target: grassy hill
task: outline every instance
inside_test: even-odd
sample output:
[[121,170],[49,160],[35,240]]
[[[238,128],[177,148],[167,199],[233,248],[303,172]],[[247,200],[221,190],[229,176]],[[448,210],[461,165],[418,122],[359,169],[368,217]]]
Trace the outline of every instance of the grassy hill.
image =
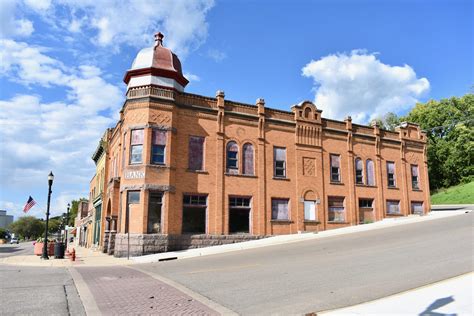
[[439,190],[431,196],[431,201],[433,205],[440,204],[474,204],[474,180],[472,182],[455,186],[450,187],[446,189]]

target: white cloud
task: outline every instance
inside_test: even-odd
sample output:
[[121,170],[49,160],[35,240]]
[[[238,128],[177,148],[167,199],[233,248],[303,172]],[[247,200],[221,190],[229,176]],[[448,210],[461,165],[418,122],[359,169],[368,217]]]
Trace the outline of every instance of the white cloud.
[[216,49],[209,49],[207,53],[207,56],[214,60],[216,62],[220,62],[227,58],[227,55],[223,52]]
[[85,188],[84,192],[80,189],[75,191],[75,197],[87,196],[87,185],[91,176],[94,172],[94,165],[90,157],[106,127],[110,126],[115,121],[108,115],[102,113],[117,113],[123,99],[119,88],[105,81],[101,76],[101,70],[95,66],[87,65],[66,68],[57,60],[45,54],[41,47],[31,47],[27,44],[10,40],[3,40],[0,46],[0,52],[6,56],[0,74],[11,80],[19,78],[18,82],[30,85],[55,86],[66,89],[67,101],[45,102],[37,95],[19,94],[7,100],[0,100],[0,141],[2,148],[2,155],[0,155],[0,187],[20,187],[26,191],[44,186],[45,177],[52,169],[56,175],[55,181],[62,189],[57,194],[64,197],[66,188]]
[[[140,48],[153,43],[153,34],[159,30],[166,35],[165,45],[173,50],[181,57],[185,57],[189,51],[199,47],[206,38],[208,33],[208,25],[206,21],[206,14],[214,5],[214,0],[196,0],[192,1],[180,0],[115,0],[107,1],[85,0],[60,0],[52,5],[49,9],[39,13],[48,23],[57,24],[58,29],[64,28],[74,33],[78,33],[82,31],[91,31],[93,35],[92,40],[97,46],[110,48],[117,53],[122,45],[128,45]],[[60,9],[62,14],[57,14]]]
[[29,36],[33,33],[34,29],[33,23],[29,20],[22,17],[18,17],[17,2],[14,0],[2,0],[0,3],[0,38],[10,38],[18,36],[23,37]]
[[200,77],[194,74],[190,73],[185,73],[184,76],[186,78],[191,82],[198,82],[200,81]]
[[355,50],[348,54],[339,54],[326,56],[318,60],[313,60],[302,69],[303,76],[313,78],[315,86],[315,104],[322,109],[325,117],[341,119],[350,114],[355,122],[364,123],[373,118],[392,112],[398,113],[413,106],[423,94],[429,90],[429,81],[425,78],[418,79],[415,72],[409,65],[399,66],[393,66],[382,63],[374,53],[370,54],[362,50]]

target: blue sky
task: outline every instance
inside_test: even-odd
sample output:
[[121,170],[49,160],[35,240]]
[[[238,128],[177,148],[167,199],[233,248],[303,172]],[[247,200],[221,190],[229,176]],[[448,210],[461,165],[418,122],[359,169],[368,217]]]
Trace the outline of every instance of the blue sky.
[[218,90],[224,90],[228,99],[253,104],[257,98],[264,97],[267,106],[288,110],[292,105],[304,100],[314,101],[326,117],[340,119],[350,114],[356,122],[365,123],[390,111],[404,115],[416,102],[463,95],[474,89],[473,68],[473,2],[465,0],[427,1],[213,1],[209,0],[177,1],[17,0],[2,0],[0,4],[0,108],[1,181],[0,207],[17,216],[22,215],[21,208],[31,194],[40,204],[30,211],[32,215],[43,216],[47,190],[47,175],[52,169],[56,176],[53,191],[52,215],[61,214],[71,199],[87,196],[89,181],[95,170],[90,158],[104,129],[113,125],[124,100],[125,86],[121,80],[139,49],[153,44],[153,32],[162,31],[165,35],[164,44],[174,50],[181,59],[184,71],[191,83],[186,87],[187,92],[211,96]]

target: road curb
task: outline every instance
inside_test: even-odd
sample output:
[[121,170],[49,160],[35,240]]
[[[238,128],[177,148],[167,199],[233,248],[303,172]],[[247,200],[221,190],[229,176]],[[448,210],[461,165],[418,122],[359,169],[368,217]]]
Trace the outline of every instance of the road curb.
[[75,268],[71,267],[67,267],[68,270],[72,277],[83,306],[85,310],[87,315],[102,315],[102,314],[90,290],[80,274]]

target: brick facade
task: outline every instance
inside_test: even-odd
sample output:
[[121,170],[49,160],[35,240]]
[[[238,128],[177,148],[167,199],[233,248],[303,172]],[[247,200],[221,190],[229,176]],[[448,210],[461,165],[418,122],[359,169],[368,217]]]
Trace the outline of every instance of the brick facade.
[[[247,236],[265,236],[331,229],[379,220],[392,216],[406,216],[412,213],[412,202],[415,212],[425,214],[430,210],[426,149],[426,136],[416,124],[404,123],[394,132],[382,130],[376,125],[370,127],[352,124],[350,116],[343,122],[322,118],[322,112],[311,101],[305,101],[292,107],[290,112],[267,108],[263,99],[258,99],[255,106],[226,100],[224,92],[218,91],[215,98],[191,94],[170,87],[148,84],[129,88],[119,121],[109,134],[106,156],[107,169],[103,213],[108,222],[104,232],[112,231],[115,238],[115,255],[124,256],[124,242],[128,228],[134,247],[134,255],[168,250],[167,245],[188,230],[198,229],[203,236],[235,236],[232,232],[243,229]],[[356,158],[361,160],[361,171],[356,170]],[[203,246],[213,243],[201,242],[188,243]],[[203,140],[202,157],[199,145]]]

